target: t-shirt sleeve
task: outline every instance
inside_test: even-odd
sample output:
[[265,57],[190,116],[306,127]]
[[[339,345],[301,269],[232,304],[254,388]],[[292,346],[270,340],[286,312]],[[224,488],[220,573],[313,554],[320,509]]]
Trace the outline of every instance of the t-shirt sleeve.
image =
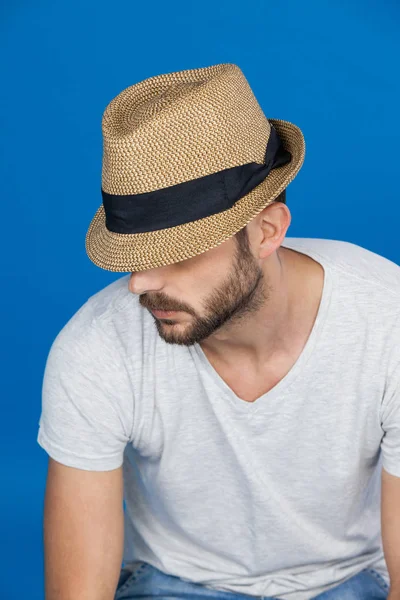
[[122,349],[99,327],[94,324],[80,329],[69,324],[60,333],[51,346],[46,362],[42,387],[42,405],[37,442],[55,460],[68,466],[95,471],[112,470],[122,465],[124,449],[131,439],[133,424],[134,402],[132,387]]
[[382,402],[381,411],[381,425],[384,433],[381,441],[382,463],[383,468],[391,474],[400,477],[400,338],[396,334],[396,339],[394,347],[392,351],[389,364],[387,384]]

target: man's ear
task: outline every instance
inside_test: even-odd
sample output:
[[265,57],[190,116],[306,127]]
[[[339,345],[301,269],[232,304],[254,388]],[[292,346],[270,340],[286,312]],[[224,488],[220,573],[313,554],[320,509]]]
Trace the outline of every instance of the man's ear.
[[266,258],[273,252],[280,247],[286,235],[287,230],[291,222],[291,215],[290,211],[286,205],[280,202],[274,202],[267,207],[258,215],[257,242],[259,258]]

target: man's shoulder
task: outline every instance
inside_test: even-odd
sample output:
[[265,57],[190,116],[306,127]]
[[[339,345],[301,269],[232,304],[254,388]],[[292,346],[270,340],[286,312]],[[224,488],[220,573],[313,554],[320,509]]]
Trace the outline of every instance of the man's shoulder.
[[372,251],[364,247],[348,241],[318,238],[285,238],[282,245],[305,253],[340,272],[342,276],[346,275],[353,280],[357,288],[364,286],[375,287],[394,296],[400,297],[400,266],[396,263],[381,254]]
[[102,339],[107,342],[116,335],[119,329],[118,323],[122,321],[133,320],[140,318],[140,312],[141,308],[137,298],[128,289],[129,274],[114,281],[91,295],[68,320],[59,332],[53,343],[66,347],[71,347],[81,342],[94,345]]
[[86,312],[89,317],[93,319],[106,319],[112,317],[126,308],[137,304],[137,297],[128,290],[129,275],[124,275],[96,292],[89,297],[79,310],[82,312]]

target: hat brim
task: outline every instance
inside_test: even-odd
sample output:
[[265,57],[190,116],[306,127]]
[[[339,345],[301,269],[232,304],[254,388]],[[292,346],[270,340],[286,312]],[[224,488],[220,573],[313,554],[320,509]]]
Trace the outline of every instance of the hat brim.
[[272,169],[264,181],[235,203],[233,207],[225,211],[195,221],[164,229],[136,234],[122,234],[109,231],[105,224],[105,214],[103,204],[97,210],[90,224],[86,235],[85,244],[87,255],[94,264],[103,269],[114,272],[129,272],[142,271],[183,261],[220,245],[249,223],[254,217],[277,197],[295,177],[303,164],[305,153],[305,143],[302,131],[295,125],[284,120],[269,119],[276,129],[285,147],[292,155],[291,162],[281,167]]

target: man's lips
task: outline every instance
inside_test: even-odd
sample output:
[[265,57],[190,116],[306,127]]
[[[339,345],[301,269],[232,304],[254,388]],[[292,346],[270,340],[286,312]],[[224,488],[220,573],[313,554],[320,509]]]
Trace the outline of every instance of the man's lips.
[[151,309],[151,312],[157,317],[164,318],[175,315],[175,314],[180,311],[164,311]]

